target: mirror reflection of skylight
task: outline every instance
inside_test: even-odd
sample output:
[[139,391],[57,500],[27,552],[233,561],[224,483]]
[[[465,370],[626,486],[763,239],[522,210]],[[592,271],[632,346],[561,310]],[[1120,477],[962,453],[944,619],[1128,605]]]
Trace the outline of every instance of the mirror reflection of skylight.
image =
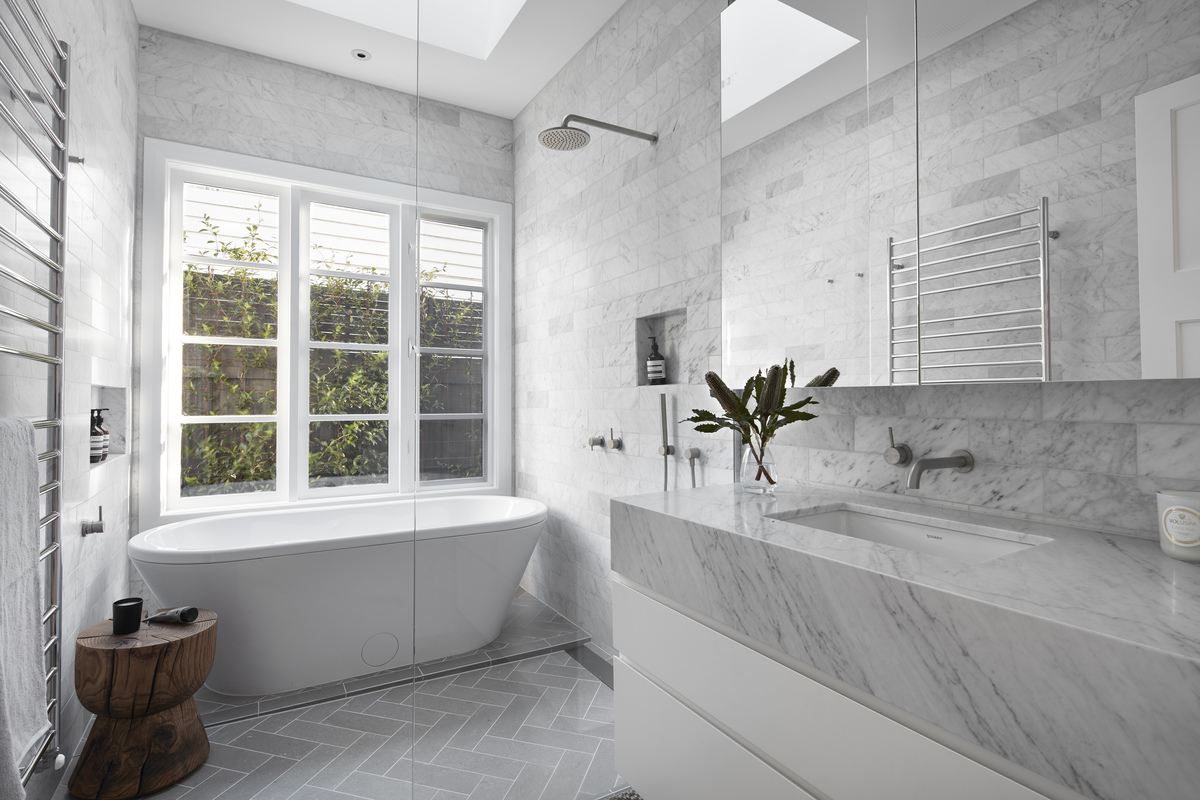
[[737,0],[721,13],[722,120],[728,120],[855,45],[859,40],[778,0]]
[[[420,42],[486,61],[527,0],[437,0],[421,3],[419,11]],[[418,0],[286,0],[292,3],[414,40],[418,39]]]

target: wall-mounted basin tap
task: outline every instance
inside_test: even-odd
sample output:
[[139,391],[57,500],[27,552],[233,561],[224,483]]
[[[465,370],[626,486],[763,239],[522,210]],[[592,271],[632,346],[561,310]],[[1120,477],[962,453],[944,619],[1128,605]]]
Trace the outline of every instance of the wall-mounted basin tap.
[[919,489],[921,476],[926,470],[953,469],[960,473],[968,473],[973,469],[974,463],[973,456],[966,450],[957,450],[951,456],[934,458],[930,457],[915,460],[907,473],[906,488],[911,489]]
[[588,438],[587,443],[590,450],[597,446],[604,447],[606,442],[605,437],[601,433]]

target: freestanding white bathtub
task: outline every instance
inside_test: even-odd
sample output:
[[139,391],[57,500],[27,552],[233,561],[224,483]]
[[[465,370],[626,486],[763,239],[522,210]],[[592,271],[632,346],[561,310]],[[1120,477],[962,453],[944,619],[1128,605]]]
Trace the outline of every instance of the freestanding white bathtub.
[[538,501],[496,495],[411,500],[223,515],[168,524],[136,535],[128,544],[129,557],[159,600],[168,607],[191,605],[215,610],[219,617],[216,659],[207,686],[228,695],[274,694],[413,664],[415,618],[415,656],[417,663],[472,651],[492,641],[498,634],[544,524],[548,509]]

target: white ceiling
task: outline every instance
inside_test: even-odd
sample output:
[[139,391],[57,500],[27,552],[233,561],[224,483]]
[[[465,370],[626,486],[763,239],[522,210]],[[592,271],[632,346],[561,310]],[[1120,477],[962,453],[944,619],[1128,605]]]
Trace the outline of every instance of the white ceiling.
[[524,4],[525,0],[439,0],[420,5],[419,0],[290,0],[290,2],[402,36],[480,59],[486,60]]
[[[395,31],[416,31],[417,0],[133,0],[138,19],[142,24],[512,119],[621,6],[625,0],[523,0],[472,0],[423,0],[420,4],[422,44]],[[373,54],[370,61],[355,60],[350,51],[360,48]],[[507,29],[502,26],[506,12],[516,13]],[[377,19],[371,14],[373,5],[388,11]],[[471,22],[455,33],[455,22],[470,18]],[[485,60],[448,48],[479,54],[488,53]],[[335,13],[327,13],[308,6],[326,7]]]

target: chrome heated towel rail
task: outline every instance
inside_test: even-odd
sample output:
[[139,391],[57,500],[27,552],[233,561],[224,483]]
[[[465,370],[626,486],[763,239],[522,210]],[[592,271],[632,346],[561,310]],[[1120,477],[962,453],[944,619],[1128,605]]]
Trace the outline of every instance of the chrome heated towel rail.
[[990,383],[1044,381],[1050,378],[1049,241],[1059,236],[1049,228],[1048,198],[1043,198],[1038,206],[962,224],[903,240],[888,239],[889,378],[891,384]]
[[[66,192],[69,82],[68,49],[54,34],[37,0],[4,0],[0,10],[0,116],[13,135],[4,137],[6,151],[0,155],[9,161],[0,182],[0,313],[6,322],[3,328],[9,343],[0,344],[0,359],[47,365],[46,412],[32,421],[46,447],[37,457],[45,479],[39,489],[42,510],[37,533],[44,545],[38,559],[47,579],[43,616],[47,712],[52,727],[21,771],[22,784],[27,784],[33,773],[53,763],[61,751],[62,567],[63,393],[65,259],[66,255]],[[26,379],[32,374],[27,368],[5,365],[4,374]]]

